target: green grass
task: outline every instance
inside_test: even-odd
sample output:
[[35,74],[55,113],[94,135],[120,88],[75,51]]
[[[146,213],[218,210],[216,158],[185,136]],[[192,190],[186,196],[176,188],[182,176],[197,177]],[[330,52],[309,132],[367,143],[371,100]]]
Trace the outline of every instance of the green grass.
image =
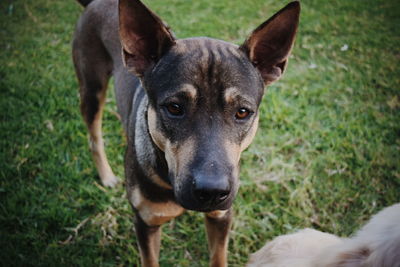
[[[400,35],[400,8],[396,0],[337,0],[329,1],[303,0],[301,22],[296,44],[284,78],[268,88],[261,107],[261,124],[255,141],[242,157],[241,188],[234,205],[236,217],[233,227],[229,249],[230,266],[243,266],[249,255],[275,236],[308,226],[341,235],[349,235],[377,211],[400,200]],[[71,38],[75,23],[82,9],[73,1],[39,1],[5,0],[0,2],[0,231],[0,266],[122,266],[139,264],[138,253],[132,222],[133,216],[122,184],[112,190],[101,188],[88,150],[87,133],[78,110],[79,103],[77,85],[71,61]],[[178,37],[209,36],[239,43],[260,23],[284,5],[283,1],[263,0],[224,0],[214,1],[148,0],[147,4],[167,21]],[[206,266],[208,259],[202,214],[189,212],[163,227],[161,266]],[[120,124],[115,115],[115,102],[110,89],[105,115],[104,133],[110,162],[117,174],[123,178],[123,157],[125,142]]]

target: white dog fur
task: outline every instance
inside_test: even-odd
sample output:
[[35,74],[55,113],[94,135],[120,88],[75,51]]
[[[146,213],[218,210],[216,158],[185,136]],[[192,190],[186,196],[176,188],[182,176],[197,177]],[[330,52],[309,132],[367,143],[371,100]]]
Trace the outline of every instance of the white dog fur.
[[333,235],[310,229],[304,229],[292,234],[280,236],[269,242],[262,248],[251,256],[247,267],[400,267],[400,204],[396,204],[383,210],[377,214],[352,238],[340,238]]

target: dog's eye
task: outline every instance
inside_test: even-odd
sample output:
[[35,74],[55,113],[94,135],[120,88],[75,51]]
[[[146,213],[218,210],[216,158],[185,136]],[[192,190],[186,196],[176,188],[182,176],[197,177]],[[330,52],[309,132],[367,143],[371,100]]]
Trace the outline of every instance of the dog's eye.
[[183,109],[179,104],[175,103],[169,103],[171,104],[167,104],[166,107],[167,110],[170,115],[178,117],[183,115],[184,113]]
[[248,110],[249,109],[243,108],[239,108],[236,113],[235,116],[235,118],[239,120],[243,120],[249,117],[249,116],[253,113]]

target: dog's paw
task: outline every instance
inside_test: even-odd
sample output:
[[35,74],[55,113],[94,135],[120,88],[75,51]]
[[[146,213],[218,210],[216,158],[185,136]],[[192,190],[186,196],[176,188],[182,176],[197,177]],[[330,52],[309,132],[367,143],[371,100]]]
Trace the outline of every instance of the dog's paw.
[[103,186],[110,187],[110,188],[114,187],[118,184],[119,180],[114,174],[109,174],[109,175],[102,177],[101,176],[101,181],[103,185]]

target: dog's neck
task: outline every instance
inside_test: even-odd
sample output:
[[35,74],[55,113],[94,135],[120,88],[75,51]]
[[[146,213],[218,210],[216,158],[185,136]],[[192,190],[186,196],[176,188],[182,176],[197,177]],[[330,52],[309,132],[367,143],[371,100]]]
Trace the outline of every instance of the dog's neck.
[[172,189],[172,187],[168,177],[168,168],[164,152],[159,149],[152,139],[149,131],[147,115],[148,105],[148,98],[145,93],[140,100],[134,98],[133,102],[140,102],[140,104],[136,106],[136,112],[132,112],[130,120],[135,123],[135,127],[134,136],[129,136],[131,145],[133,145],[136,152],[138,162],[144,174],[154,183],[166,189]]

